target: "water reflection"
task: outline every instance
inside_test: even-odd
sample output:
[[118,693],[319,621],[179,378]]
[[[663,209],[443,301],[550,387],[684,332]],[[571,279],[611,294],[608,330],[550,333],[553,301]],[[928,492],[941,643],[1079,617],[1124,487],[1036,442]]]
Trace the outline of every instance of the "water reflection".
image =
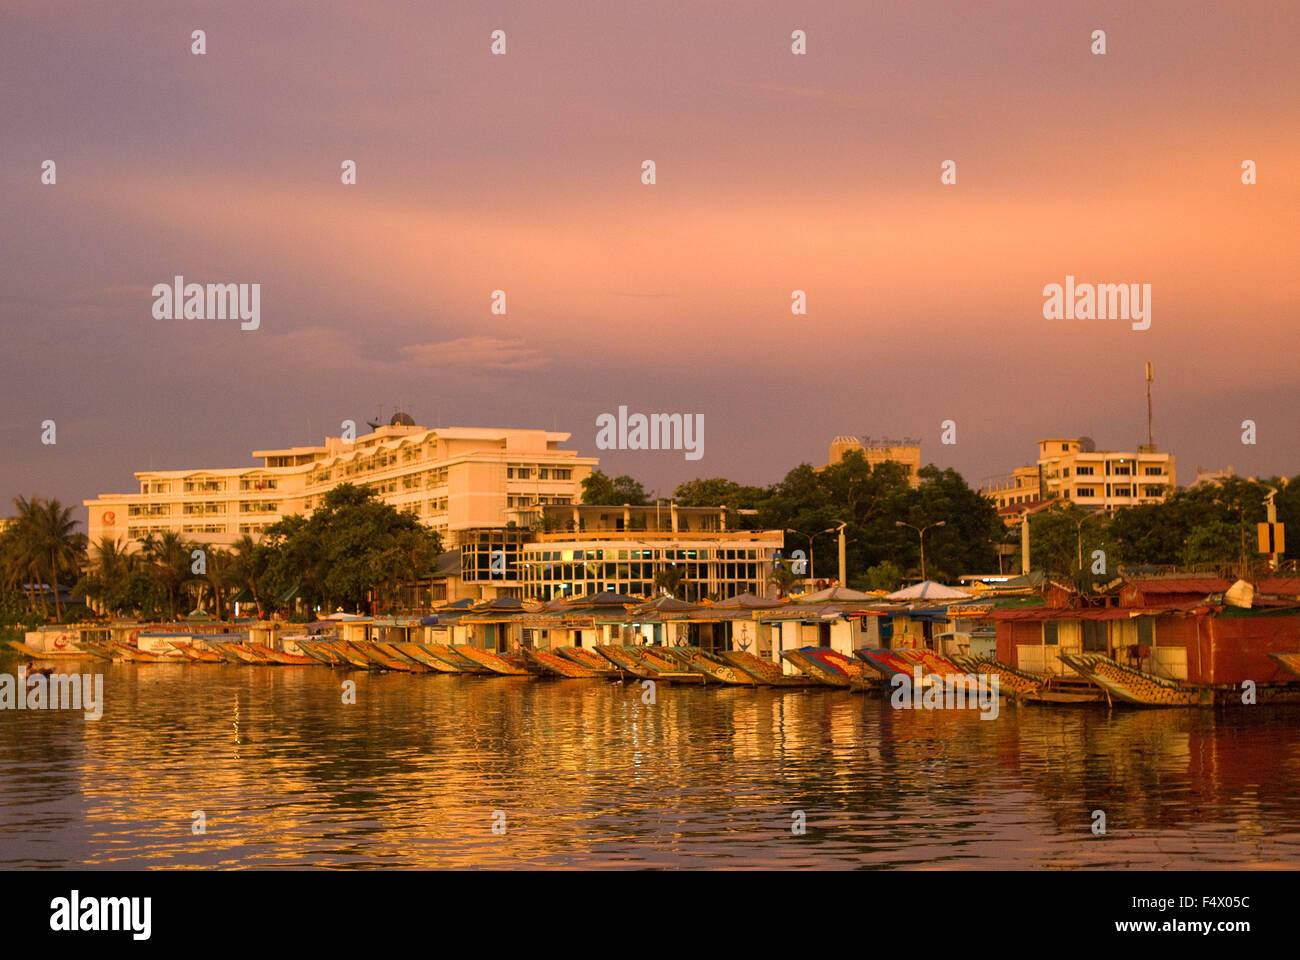
[[[997,721],[981,721],[978,712],[892,711],[887,702],[841,691],[659,688],[655,705],[642,703],[640,686],[521,678],[346,674],[322,668],[105,664],[105,712],[98,722],[76,713],[0,711],[0,863],[6,866],[170,867],[379,866],[922,867],[926,868],[1295,866],[1300,860],[1300,799],[1290,787],[1300,773],[1300,710],[1283,707],[1224,712],[1198,710],[1114,712],[1005,706]],[[1092,835],[1092,810],[1106,811],[1107,835]],[[356,705],[343,705],[343,679],[356,681]],[[190,831],[196,810],[205,811],[207,834]],[[506,835],[491,832],[496,809],[506,814]],[[790,832],[796,810],[806,815],[806,835]]]

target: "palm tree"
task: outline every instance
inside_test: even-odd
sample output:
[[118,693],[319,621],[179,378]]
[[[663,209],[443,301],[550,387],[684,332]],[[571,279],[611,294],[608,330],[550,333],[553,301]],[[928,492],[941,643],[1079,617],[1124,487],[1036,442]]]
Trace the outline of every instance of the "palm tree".
[[125,551],[123,543],[110,535],[104,535],[94,546],[89,558],[85,590],[86,595],[98,601],[105,610],[116,612],[114,598],[124,586],[136,563],[135,556]]
[[170,618],[175,621],[177,614],[177,603],[182,587],[192,579],[191,568],[191,546],[178,532],[169,530],[156,535],[151,533],[144,541],[144,551],[153,567],[155,575],[167,590]]
[[230,575],[233,582],[247,588],[252,595],[259,617],[262,612],[259,584],[265,575],[268,562],[267,552],[255,543],[250,535],[246,533],[239,538],[233,546],[230,565]]
[[671,596],[676,597],[686,577],[686,571],[684,567],[671,563],[660,568],[654,573],[653,585],[656,590],[661,588]]
[[[20,562],[33,574],[35,584],[46,578],[54,595],[56,619],[62,621],[61,599],[59,595],[59,580],[62,572],[78,572],[82,551],[82,540],[74,529],[79,523],[72,518],[73,508],[64,506],[56,499],[41,501],[37,496],[30,499],[19,497],[13,500],[18,512],[15,534],[19,545]],[[44,590],[41,597],[44,604]]]
[[776,585],[780,596],[787,596],[791,588],[800,582],[804,578],[794,573],[789,561],[783,561],[770,572],[766,579],[767,583]]

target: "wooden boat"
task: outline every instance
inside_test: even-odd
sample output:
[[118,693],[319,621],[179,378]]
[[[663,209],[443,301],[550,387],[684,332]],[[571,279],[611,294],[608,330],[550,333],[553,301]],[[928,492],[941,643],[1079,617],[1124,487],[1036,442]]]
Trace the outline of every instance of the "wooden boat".
[[408,672],[426,673],[435,671],[423,662],[404,653],[398,649],[394,643],[383,641],[374,641],[374,647],[379,651],[393,660],[410,668]]
[[304,654],[311,657],[317,662],[332,666],[342,662],[341,658],[321,646],[319,638],[297,638],[294,643]]
[[529,648],[522,648],[521,654],[530,671],[540,676],[568,679],[594,679],[618,674],[616,670],[610,668],[608,674],[597,671],[583,664],[548,651],[536,650]]
[[230,642],[210,638],[207,642],[208,648],[224,661],[234,663],[246,663],[248,661],[239,655],[232,647]]
[[1051,678],[1012,667],[997,660],[973,655],[954,655],[951,659],[969,673],[978,674],[997,675],[999,679],[999,690],[1023,699],[1035,699],[1046,693]]
[[101,659],[102,657],[88,650],[76,649],[44,651],[31,647],[21,641],[9,641],[9,646],[21,653],[25,656],[35,660],[80,660]]
[[600,645],[593,649],[608,660],[615,667],[624,681],[630,678],[641,679],[655,679],[656,672],[628,653],[622,646],[614,645]]
[[460,645],[454,646],[443,644],[425,644],[425,648],[430,655],[443,660],[455,667],[461,673],[481,675],[488,675],[493,672],[481,663],[464,655],[460,651]]
[[139,663],[173,662],[177,659],[160,654],[141,650],[135,647],[114,640],[113,645],[128,662]]
[[781,656],[789,661],[803,673],[827,685],[849,689],[855,679],[862,680],[865,676],[865,671],[861,669],[851,672],[849,668],[852,662],[844,655],[823,647],[805,647],[792,650],[782,651]]
[[454,645],[452,649],[467,659],[471,660],[495,674],[510,676],[526,676],[531,673],[527,668],[513,664],[504,658],[492,652],[468,645]]
[[402,672],[419,673],[428,672],[428,668],[408,659],[397,659],[382,650],[372,641],[344,641],[353,651],[366,658],[379,668]]
[[246,645],[254,654],[263,657],[268,663],[280,665],[312,665],[317,662],[313,656],[294,654],[272,648],[266,645],[251,642]]
[[602,676],[615,677],[619,676],[619,670],[599,653],[589,648],[570,646],[555,648],[554,653],[567,660],[593,671]]
[[817,680],[802,674],[796,675],[785,675],[778,664],[743,651],[727,651],[720,654],[728,663],[752,676],[759,684],[774,686],[793,687],[821,686]]
[[217,663],[222,662],[222,657],[214,651],[200,648],[193,644],[176,641],[172,641],[172,645],[191,662],[202,663]]
[[684,666],[702,674],[710,680],[727,685],[746,686],[755,686],[757,681],[747,673],[722,659],[697,647],[681,646],[665,648],[666,652]]
[[340,640],[322,641],[319,645],[320,649],[327,650],[340,659],[344,664],[363,669],[379,669],[378,665],[355,651],[344,641]]
[[119,660],[122,659],[121,655],[112,649],[110,641],[95,641],[83,639],[78,642],[82,648],[93,654],[96,658],[109,661]]
[[1125,666],[1104,655],[1088,653],[1072,654],[1060,653],[1061,661],[1102,689],[1111,698],[1135,705],[1156,707],[1208,705],[1213,702],[1211,690],[1185,687],[1177,682]]
[[692,670],[681,671],[679,664],[662,653],[662,648],[629,645],[622,647],[623,651],[651,671],[651,680],[675,683],[706,683],[705,674]]
[[390,645],[397,651],[410,659],[427,667],[433,672],[452,674],[461,672],[458,668],[446,661],[440,659],[425,649],[424,645],[414,642],[395,642]]

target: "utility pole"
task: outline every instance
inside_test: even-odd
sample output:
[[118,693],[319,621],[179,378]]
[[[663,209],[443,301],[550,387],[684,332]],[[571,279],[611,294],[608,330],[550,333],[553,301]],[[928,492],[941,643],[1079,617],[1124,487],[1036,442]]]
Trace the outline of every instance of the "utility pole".
[[839,585],[846,587],[846,541],[844,533],[846,522],[840,522],[837,527],[827,528],[823,533],[838,533],[838,567]]

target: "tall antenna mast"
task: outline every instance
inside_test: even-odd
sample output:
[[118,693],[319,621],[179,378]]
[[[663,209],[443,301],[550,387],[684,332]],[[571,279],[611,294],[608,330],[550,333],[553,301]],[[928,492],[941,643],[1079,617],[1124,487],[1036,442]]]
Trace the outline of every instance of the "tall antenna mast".
[[1148,442],[1147,446],[1148,452],[1154,452],[1152,406],[1152,395],[1151,395],[1153,375],[1153,362],[1147,361],[1145,365],[1145,372],[1147,399],[1148,415]]

